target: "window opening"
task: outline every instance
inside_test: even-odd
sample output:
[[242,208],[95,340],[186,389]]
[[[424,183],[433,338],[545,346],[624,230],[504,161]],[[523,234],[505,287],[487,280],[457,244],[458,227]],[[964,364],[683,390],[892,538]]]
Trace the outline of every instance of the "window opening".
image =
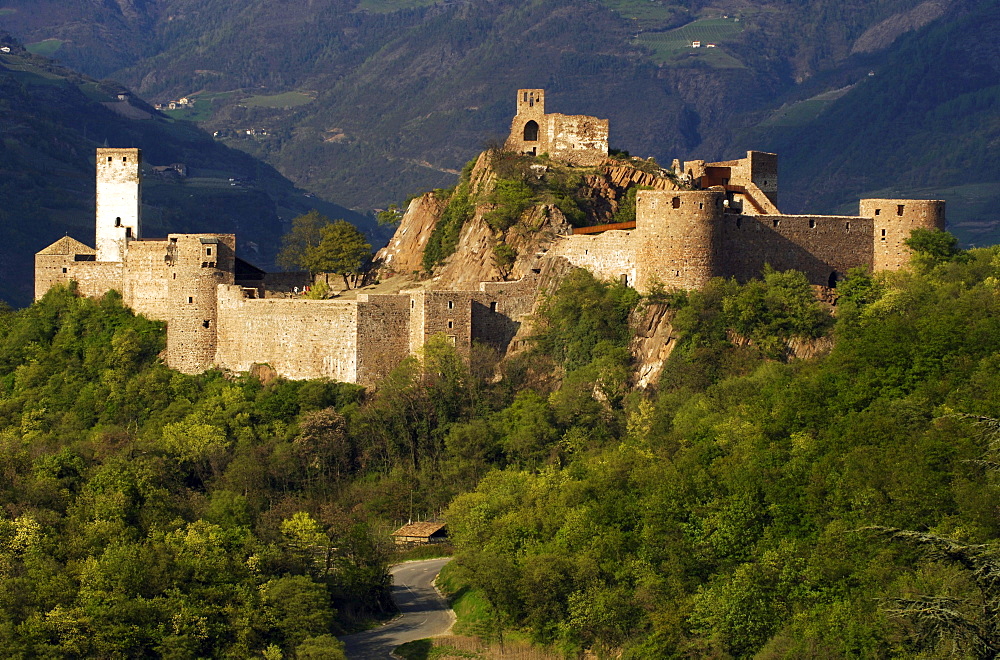
[[202,324],[204,328],[208,329],[209,327],[210,329],[210,320],[204,320]]
[[780,221],[779,219],[773,219],[772,221],[774,229],[775,228],[779,227]]
[[705,207],[704,206],[702,202],[699,202],[699,210],[701,210]]
[[497,303],[498,302],[494,301],[490,303],[490,309],[493,313],[497,311]]
[[681,203],[680,196],[676,196],[671,199],[672,208],[676,209],[680,207]]
[[886,231],[887,230],[883,229],[881,231],[881,240],[885,241],[886,239]]
[[897,216],[902,216],[904,212],[904,205],[900,204],[901,205],[897,205]]
[[188,302],[189,304],[193,303],[193,297],[188,297]]
[[846,222],[845,225],[845,231],[849,232],[850,230],[850,222]]
[[454,307],[454,302],[450,300],[448,302],[448,309],[453,309]]
[[62,268],[62,273],[67,273],[68,271],[69,270],[65,267]]
[[875,209],[874,214],[875,216],[879,216],[880,214],[880,209]]
[[121,217],[116,217],[115,222],[115,227],[121,227],[122,225]]
[[839,275],[838,275],[837,271],[833,271],[830,275],[828,281],[828,288],[835,288],[839,279]]
[[815,219],[810,219],[809,222],[809,227],[811,228],[815,228],[816,224],[816,223]]
[[449,320],[448,323],[448,328],[451,329],[454,327],[454,324],[452,320]]
[[206,248],[206,256],[211,256],[212,252],[212,248]]

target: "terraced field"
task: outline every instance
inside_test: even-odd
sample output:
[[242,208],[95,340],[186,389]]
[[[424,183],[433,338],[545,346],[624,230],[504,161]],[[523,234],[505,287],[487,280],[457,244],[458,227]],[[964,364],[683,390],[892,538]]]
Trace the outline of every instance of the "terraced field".
[[275,95],[261,95],[253,96],[243,100],[240,104],[250,107],[279,108],[287,108],[296,107],[307,104],[313,101],[314,97],[305,93],[293,91]]
[[354,11],[367,11],[373,13],[389,13],[400,10],[426,6],[434,4],[441,0],[362,0]]
[[42,41],[25,45],[25,49],[33,54],[49,57],[53,57],[65,42],[58,39],[47,39]]
[[602,0],[602,4],[618,13],[624,18],[634,21],[636,28],[642,30],[666,29],[673,25],[691,20],[690,12],[687,8],[656,0]]
[[[660,63],[675,62],[681,58],[696,57],[701,61],[720,68],[738,68],[744,66],[739,61],[718,47],[710,48],[706,44],[715,44],[720,45],[736,39],[742,31],[742,27],[737,17],[700,19],[678,28],[664,32],[642,32],[635,42],[652,50],[654,61]],[[701,41],[701,48],[692,48],[691,44],[696,41]]]

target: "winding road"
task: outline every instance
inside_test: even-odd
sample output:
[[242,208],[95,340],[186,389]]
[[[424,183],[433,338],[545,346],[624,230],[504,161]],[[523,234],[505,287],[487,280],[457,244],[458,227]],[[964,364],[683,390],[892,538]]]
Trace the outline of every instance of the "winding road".
[[384,660],[391,657],[390,653],[397,646],[406,642],[442,634],[450,628],[454,620],[454,616],[445,599],[441,597],[433,586],[433,582],[440,570],[452,558],[440,558],[398,564],[389,569],[393,579],[392,596],[402,614],[387,624],[375,629],[342,637],[347,657],[351,660]]

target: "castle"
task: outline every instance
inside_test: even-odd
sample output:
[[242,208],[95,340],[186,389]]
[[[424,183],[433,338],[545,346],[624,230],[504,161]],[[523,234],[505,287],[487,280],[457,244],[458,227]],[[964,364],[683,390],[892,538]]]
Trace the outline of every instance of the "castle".
[[[481,282],[475,290],[438,290],[419,288],[391,293],[354,293],[341,299],[309,300],[286,293],[309,283],[305,274],[267,273],[236,257],[234,234],[171,234],[161,239],[143,238],[141,212],[141,152],[137,149],[97,149],[95,249],[67,236],[35,254],[35,298],[39,298],[54,285],[75,282],[81,295],[97,297],[113,289],[121,292],[125,305],[167,325],[166,364],[188,374],[215,367],[240,372],[265,363],[282,376],[295,379],[322,377],[373,386],[405,357],[421,348],[431,336],[442,335],[466,355],[476,341],[504,350],[531,309],[538,287],[534,274],[514,282]],[[644,292],[660,285],[669,288],[698,288],[717,275],[745,280],[759,275],[764,265],[803,271],[813,284],[831,287],[853,266],[883,271],[901,268],[910,256],[904,242],[914,228],[944,229],[944,205],[942,201],[862,199],[858,216],[786,215],[777,210],[777,156],[750,151],[746,158],[722,162],[675,162],[676,190],[639,190],[636,196],[636,222],[575,229],[538,257],[533,273],[540,272],[542,263],[561,257],[604,278],[615,278]],[[544,90],[519,90],[508,148],[520,153],[543,154],[581,167],[606,162],[608,121],[591,117],[544,114]]]
[[137,149],[97,149],[96,249],[67,236],[35,254],[35,298],[39,298],[54,285],[75,281],[81,295],[97,297],[112,289],[122,292],[123,302],[137,313],[167,322],[166,364],[185,373],[197,373],[213,367],[246,372],[255,364],[266,364],[288,378],[326,378],[371,385],[387,375],[405,356],[419,349],[431,335],[441,334],[467,355],[474,340],[503,346],[513,335],[513,319],[528,313],[534,291],[527,282],[485,282],[475,291],[429,291],[421,289],[395,294],[358,294],[347,300],[310,300],[286,295],[293,285],[302,288],[309,282],[303,274],[267,273],[236,257],[234,234],[170,234],[164,239],[143,238],[141,216],[141,152]]

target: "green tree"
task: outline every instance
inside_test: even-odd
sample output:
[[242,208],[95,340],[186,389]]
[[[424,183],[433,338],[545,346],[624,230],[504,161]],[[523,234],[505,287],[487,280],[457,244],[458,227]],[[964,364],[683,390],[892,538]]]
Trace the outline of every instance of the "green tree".
[[305,268],[306,251],[318,245],[321,240],[321,228],[331,223],[330,219],[324,216],[314,209],[293,219],[291,230],[282,237],[282,246],[276,258],[277,265],[287,270],[295,270]]
[[916,253],[918,263],[922,262],[932,265],[952,260],[962,253],[958,246],[958,239],[951,233],[934,229],[916,228],[911,233],[910,237],[905,240],[905,244]]
[[310,273],[329,272],[341,275],[344,279],[345,286],[350,287],[348,275],[357,275],[366,261],[371,255],[371,246],[365,239],[364,235],[354,226],[342,219],[320,228],[321,239],[316,246],[307,248],[302,263]]

